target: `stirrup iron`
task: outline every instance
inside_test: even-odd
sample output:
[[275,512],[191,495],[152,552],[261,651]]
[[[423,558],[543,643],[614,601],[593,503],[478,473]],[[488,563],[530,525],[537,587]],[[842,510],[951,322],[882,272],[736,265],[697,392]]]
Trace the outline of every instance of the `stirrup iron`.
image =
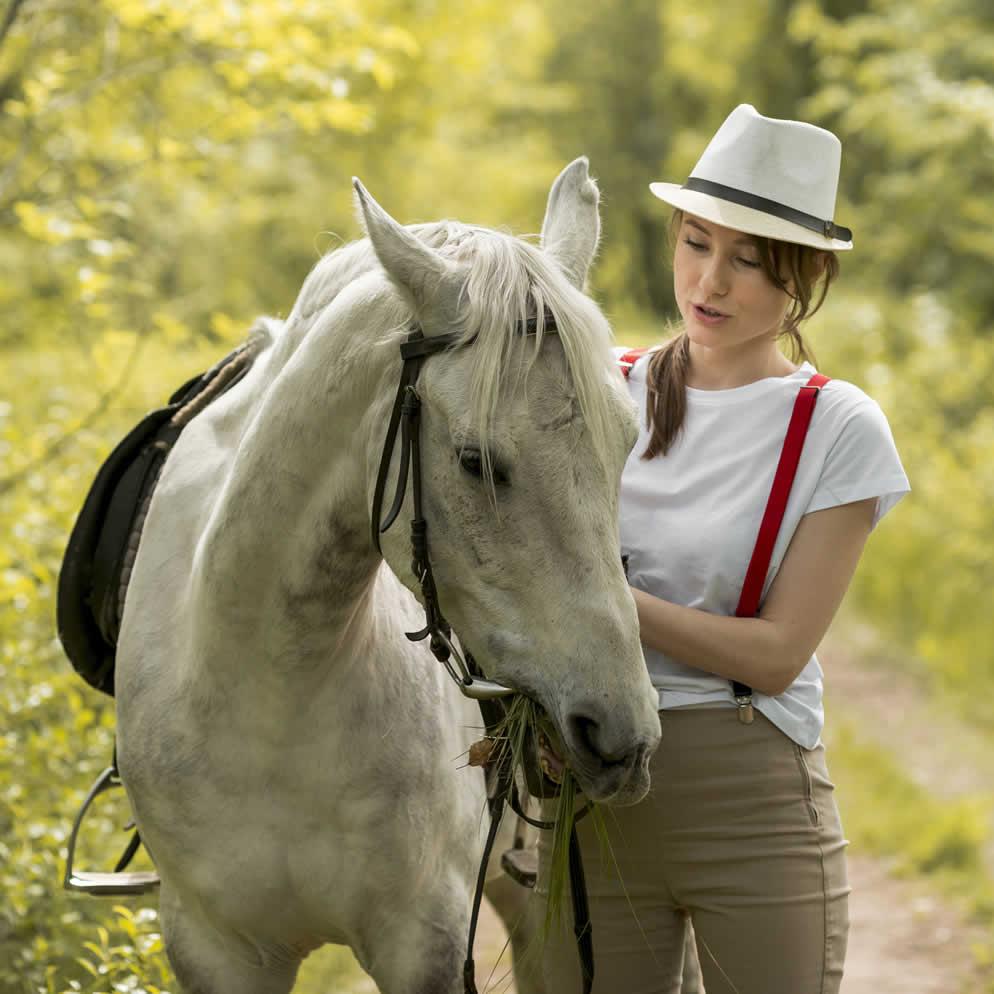
[[507,850],[502,854],[501,865],[506,875],[520,885],[530,889],[535,887],[538,874],[538,862],[537,853],[532,849],[512,848]]
[[137,833],[128,846],[113,872],[86,871],[74,870],[73,866],[77,836],[86,812],[97,796],[109,789],[122,786],[115,765],[104,770],[93,784],[75,818],[68,842],[66,868],[62,883],[66,890],[81,892],[99,896],[116,896],[142,894],[158,888],[160,881],[155,871],[123,871],[138,847]]

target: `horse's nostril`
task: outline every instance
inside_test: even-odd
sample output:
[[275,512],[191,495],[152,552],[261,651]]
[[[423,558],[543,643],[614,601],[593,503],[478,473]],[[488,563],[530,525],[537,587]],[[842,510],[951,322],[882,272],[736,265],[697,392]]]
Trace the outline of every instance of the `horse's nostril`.
[[586,752],[598,754],[594,738],[597,726],[596,721],[585,716],[579,715],[571,715],[569,721],[571,736],[576,746]]
[[629,758],[626,750],[612,749],[605,740],[602,726],[596,719],[580,714],[573,714],[568,720],[572,740],[575,748],[596,758],[606,765],[613,765],[626,762]]

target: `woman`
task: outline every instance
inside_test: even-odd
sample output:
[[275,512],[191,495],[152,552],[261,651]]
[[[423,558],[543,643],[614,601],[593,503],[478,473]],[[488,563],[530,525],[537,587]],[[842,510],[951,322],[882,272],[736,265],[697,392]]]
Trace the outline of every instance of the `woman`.
[[[829,994],[840,989],[848,926],[845,842],[823,755],[822,670],[814,653],[844,597],[871,529],[909,488],[886,419],[876,403],[855,386],[834,378],[820,387],[769,564],[758,576],[759,613],[739,604],[796,399],[815,374],[800,332],[838,272],[836,253],[852,248],[851,233],[833,222],[841,149],[836,136],[808,124],[764,118],[749,105],[735,108],[709,144],[686,184],[652,183],[652,193],[675,208],[674,288],[683,326],[676,338],[642,356],[628,354],[628,383],[639,410],[641,433],[622,476],[620,527],[648,668],[659,693],[662,743],[653,759],[651,795],[634,807],[606,812],[612,855],[606,859],[588,818],[579,825],[590,896],[597,992],[672,994],[680,990],[685,935],[692,921],[706,994]],[[581,991],[575,943],[566,927],[547,951],[545,969],[549,994]]]

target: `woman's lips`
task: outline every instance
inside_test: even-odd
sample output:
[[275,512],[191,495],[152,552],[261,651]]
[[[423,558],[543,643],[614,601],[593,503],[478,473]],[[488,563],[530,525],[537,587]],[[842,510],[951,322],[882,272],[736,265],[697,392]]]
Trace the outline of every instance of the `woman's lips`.
[[694,304],[693,309],[696,319],[704,324],[713,325],[720,323],[728,317],[728,315],[713,309]]

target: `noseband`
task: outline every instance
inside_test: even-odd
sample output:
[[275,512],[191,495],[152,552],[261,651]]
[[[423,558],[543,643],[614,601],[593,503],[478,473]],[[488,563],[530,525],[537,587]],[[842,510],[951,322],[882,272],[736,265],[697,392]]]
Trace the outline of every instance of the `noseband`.
[[[426,337],[420,327],[415,327],[400,347],[403,367],[390,419],[375,486],[371,518],[373,544],[381,554],[380,535],[388,530],[398,516],[405,498],[409,472],[413,475],[412,485],[414,514],[411,524],[412,571],[420,583],[427,625],[418,632],[405,633],[410,641],[420,641],[429,637],[431,651],[444,666],[465,696],[477,700],[488,700],[513,695],[516,691],[502,684],[486,679],[470,653],[464,658],[452,641],[451,628],[441,612],[427,548],[427,523],[423,515],[420,449],[420,398],[416,386],[422,365],[429,356],[471,342],[461,342],[461,336],[455,333]],[[394,500],[385,520],[381,522],[383,500],[398,428],[401,432],[400,464]],[[533,317],[518,324],[519,332],[533,336],[537,330],[537,318]],[[557,330],[553,315],[545,312],[544,329],[554,334]]]

